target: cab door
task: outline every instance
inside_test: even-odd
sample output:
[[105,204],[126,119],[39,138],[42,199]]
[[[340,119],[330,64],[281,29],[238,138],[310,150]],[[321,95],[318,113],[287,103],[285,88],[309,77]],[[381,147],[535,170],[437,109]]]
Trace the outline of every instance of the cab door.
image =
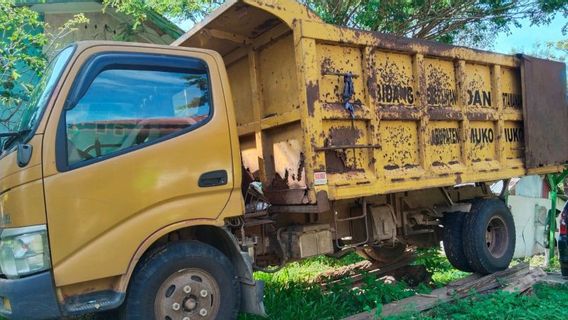
[[46,204],[53,264],[57,286],[124,274],[133,254],[141,243],[156,230],[180,221],[197,220],[205,224],[214,224],[227,202],[233,187],[233,170],[227,113],[221,88],[222,84],[214,58],[207,53],[182,50],[122,45],[110,47],[99,45],[85,48],[80,51],[69,80],[59,97],[49,120],[44,143],[55,148],[45,148],[44,156]]

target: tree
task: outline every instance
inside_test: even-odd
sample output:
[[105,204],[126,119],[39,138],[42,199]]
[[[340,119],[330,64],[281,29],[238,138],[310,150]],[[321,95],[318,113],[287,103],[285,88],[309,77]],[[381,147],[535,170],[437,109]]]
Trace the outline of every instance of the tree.
[[[490,46],[496,34],[509,31],[512,26],[520,26],[521,20],[527,19],[532,25],[548,24],[557,12],[568,18],[568,0],[299,0],[318,14],[325,21],[333,24],[380,32],[391,33],[405,37],[418,38],[482,47]],[[189,19],[196,22],[203,18],[206,14],[223,2],[222,0],[102,0],[105,4],[113,6],[120,11],[134,16],[138,19],[144,19],[144,10],[151,8],[173,19]]]
[[549,23],[558,12],[568,18],[568,1],[562,0],[413,0],[305,0],[306,4],[317,12],[326,22],[368,30],[390,33],[411,38],[420,38],[433,40],[449,43],[455,43],[476,46],[491,46],[496,34],[503,32],[509,32],[511,27],[520,26],[521,20],[527,19],[531,24],[540,25]]
[[45,67],[45,60],[41,53],[43,46],[47,44],[47,36],[42,32],[43,24],[39,18],[38,13],[26,7],[15,7],[13,0],[0,0],[0,48],[0,88],[1,102],[6,103],[13,99],[19,99],[22,93],[25,93],[28,89],[25,82],[18,81],[22,76],[22,72],[38,72]]
[[47,61],[65,44],[60,41],[70,33],[76,30],[76,26],[88,22],[84,15],[79,14],[51,33],[45,33],[49,26],[41,20],[38,13],[25,6],[15,6],[14,0],[0,0],[0,131],[13,126],[22,105],[28,97],[35,82],[41,74],[42,70],[46,67]]
[[134,28],[138,27],[141,22],[146,18],[146,13],[151,9],[174,20],[189,20],[196,22],[202,19],[214,9],[224,2],[224,0],[103,0],[104,7],[111,7],[118,11],[128,15],[132,17],[134,21]]

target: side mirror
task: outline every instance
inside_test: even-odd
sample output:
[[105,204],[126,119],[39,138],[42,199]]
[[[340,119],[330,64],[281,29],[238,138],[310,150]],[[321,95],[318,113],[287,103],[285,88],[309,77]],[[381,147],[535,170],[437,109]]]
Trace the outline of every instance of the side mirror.
[[31,145],[27,144],[18,144],[17,149],[17,158],[18,166],[20,167],[24,167],[30,162],[32,154],[33,149]]

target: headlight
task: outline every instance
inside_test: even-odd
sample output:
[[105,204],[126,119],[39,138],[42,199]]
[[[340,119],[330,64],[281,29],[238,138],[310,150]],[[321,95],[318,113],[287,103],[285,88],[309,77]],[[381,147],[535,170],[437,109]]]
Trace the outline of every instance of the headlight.
[[50,261],[49,248],[47,236],[47,230],[45,225],[36,226],[4,229],[0,234],[0,271],[9,278],[16,278],[46,270],[50,268]]

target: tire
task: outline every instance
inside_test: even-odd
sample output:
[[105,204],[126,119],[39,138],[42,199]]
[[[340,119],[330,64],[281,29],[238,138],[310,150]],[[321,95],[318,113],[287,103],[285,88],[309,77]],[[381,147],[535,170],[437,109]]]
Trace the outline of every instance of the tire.
[[444,250],[447,258],[454,268],[466,272],[472,272],[474,271],[469,263],[464,251],[464,243],[463,239],[464,231],[464,224],[467,213],[459,212],[452,212],[444,215],[442,222],[443,226],[442,238]]
[[405,257],[404,252],[405,254],[406,246],[404,244],[397,242],[394,247],[373,245],[360,248],[357,252],[360,256],[370,261],[380,264],[384,264],[393,263]]
[[513,217],[505,203],[499,199],[494,198],[492,199],[481,199],[473,201],[470,213],[466,215],[463,232],[463,242],[465,255],[469,264],[475,272],[482,274],[488,274],[507,269],[512,259],[515,248],[515,227]]
[[236,319],[240,308],[241,288],[233,265],[225,255],[214,247],[195,241],[184,241],[169,244],[160,249],[140,264],[135,271],[128,289],[126,300],[120,311],[121,319],[128,320],[181,319],[185,317],[192,319]]

